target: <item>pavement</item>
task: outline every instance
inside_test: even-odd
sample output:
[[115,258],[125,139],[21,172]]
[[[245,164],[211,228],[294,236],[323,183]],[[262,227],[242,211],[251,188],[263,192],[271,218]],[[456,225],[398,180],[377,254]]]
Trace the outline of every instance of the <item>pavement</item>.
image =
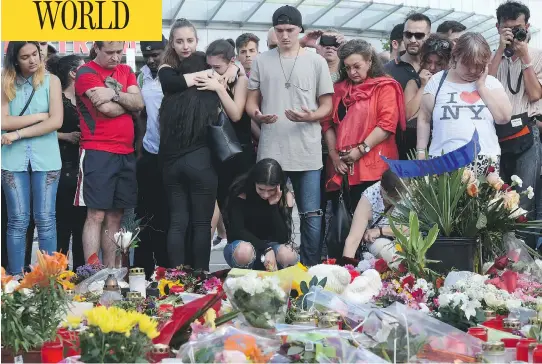
[[[211,272],[213,272],[229,268],[225,261],[223,254],[223,249],[218,251],[211,251],[210,264],[210,268]],[[295,205],[294,206],[292,215],[294,226],[294,234],[296,246],[300,246],[299,218],[298,211]],[[34,236],[33,250],[32,257],[32,264],[36,264],[36,251],[38,250],[39,246],[37,239],[37,231],[35,231]],[[72,260],[70,255],[69,264],[69,268],[72,269]]]

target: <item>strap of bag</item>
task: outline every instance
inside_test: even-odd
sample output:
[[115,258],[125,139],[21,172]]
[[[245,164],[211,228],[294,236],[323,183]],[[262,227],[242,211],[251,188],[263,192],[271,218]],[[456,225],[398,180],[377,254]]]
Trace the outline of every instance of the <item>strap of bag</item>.
[[20,113],[19,116],[23,116],[24,113],[27,109],[35,93],[35,90],[33,89],[24,107]]
[[436,103],[437,97],[446,78],[448,74],[448,70],[445,70],[441,78],[436,92],[435,97],[433,108],[431,112],[430,130],[432,131],[433,127],[433,120],[432,118],[434,109],[436,105]]
[[350,191],[349,184],[348,175],[346,172],[343,176],[342,181],[340,192],[340,198],[344,201],[345,205],[350,213],[352,214],[352,210],[350,196]]
[[392,207],[393,206],[388,206],[385,210],[382,215],[380,215],[376,221],[372,224],[371,223],[370,229],[372,229],[376,227],[382,220]]

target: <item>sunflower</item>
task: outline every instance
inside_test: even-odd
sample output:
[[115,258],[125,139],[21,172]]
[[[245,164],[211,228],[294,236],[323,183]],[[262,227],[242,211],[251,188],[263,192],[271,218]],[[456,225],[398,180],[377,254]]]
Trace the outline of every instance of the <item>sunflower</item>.
[[161,296],[165,296],[169,294],[169,290],[174,286],[183,286],[180,282],[180,280],[174,281],[169,280],[165,279],[161,279],[159,282],[158,287],[160,295]]
[[76,274],[72,271],[65,271],[58,275],[57,282],[61,284],[65,290],[73,290],[75,286],[75,284],[71,281],[72,277],[76,276]]

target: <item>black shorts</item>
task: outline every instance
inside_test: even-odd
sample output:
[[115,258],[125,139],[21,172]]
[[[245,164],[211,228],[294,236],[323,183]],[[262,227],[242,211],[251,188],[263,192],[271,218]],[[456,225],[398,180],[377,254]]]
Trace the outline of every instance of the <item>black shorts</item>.
[[134,153],[124,155],[95,150],[87,150],[81,149],[80,153],[79,170],[77,189],[74,202],[74,206],[86,206],[89,208],[102,210],[119,209],[127,209],[136,208],[137,201],[136,159]]

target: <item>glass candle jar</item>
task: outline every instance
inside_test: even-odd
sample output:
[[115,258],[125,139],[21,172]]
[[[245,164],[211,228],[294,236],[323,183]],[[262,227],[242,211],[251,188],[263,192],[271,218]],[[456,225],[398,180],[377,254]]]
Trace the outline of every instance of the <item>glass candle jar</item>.
[[467,333],[470,335],[480,339],[481,340],[485,342],[487,342],[488,338],[488,331],[486,328],[480,327],[473,327],[469,328]]
[[483,359],[490,363],[505,363],[505,348],[504,343],[498,341],[496,342],[485,342],[482,347],[483,349]]
[[140,301],[144,299],[139,291],[131,291],[126,294],[126,297],[129,301],[134,302]]
[[140,292],[142,297],[146,299],[146,286],[145,273],[143,268],[132,268],[130,269],[129,278],[129,283],[130,291],[136,291]]
[[296,313],[294,319],[293,317],[292,325],[302,326],[313,327],[317,327],[315,318],[313,314],[308,312],[301,311]]
[[152,363],[159,363],[164,359],[172,358],[171,357],[170,346],[163,344],[155,344],[155,346],[154,344],[150,353],[150,358]]
[[497,318],[495,311],[489,310],[484,310],[484,312],[485,320],[488,321]]
[[516,360],[517,356],[517,345],[520,339],[518,338],[504,338],[500,340],[504,343],[505,349],[505,363],[509,363]]
[[503,329],[504,331],[512,333],[513,332],[521,329],[521,323],[519,319],[511,318],[507,318],[503,319]]
[[[516,358],[518,361],[531,362],[532,362],[532,353],[536,345],[536,341],[533,339],[520,339],[519,343],[517,345],[517,354]],[[532,348],[531,349],[531,344],[533,344]]]

